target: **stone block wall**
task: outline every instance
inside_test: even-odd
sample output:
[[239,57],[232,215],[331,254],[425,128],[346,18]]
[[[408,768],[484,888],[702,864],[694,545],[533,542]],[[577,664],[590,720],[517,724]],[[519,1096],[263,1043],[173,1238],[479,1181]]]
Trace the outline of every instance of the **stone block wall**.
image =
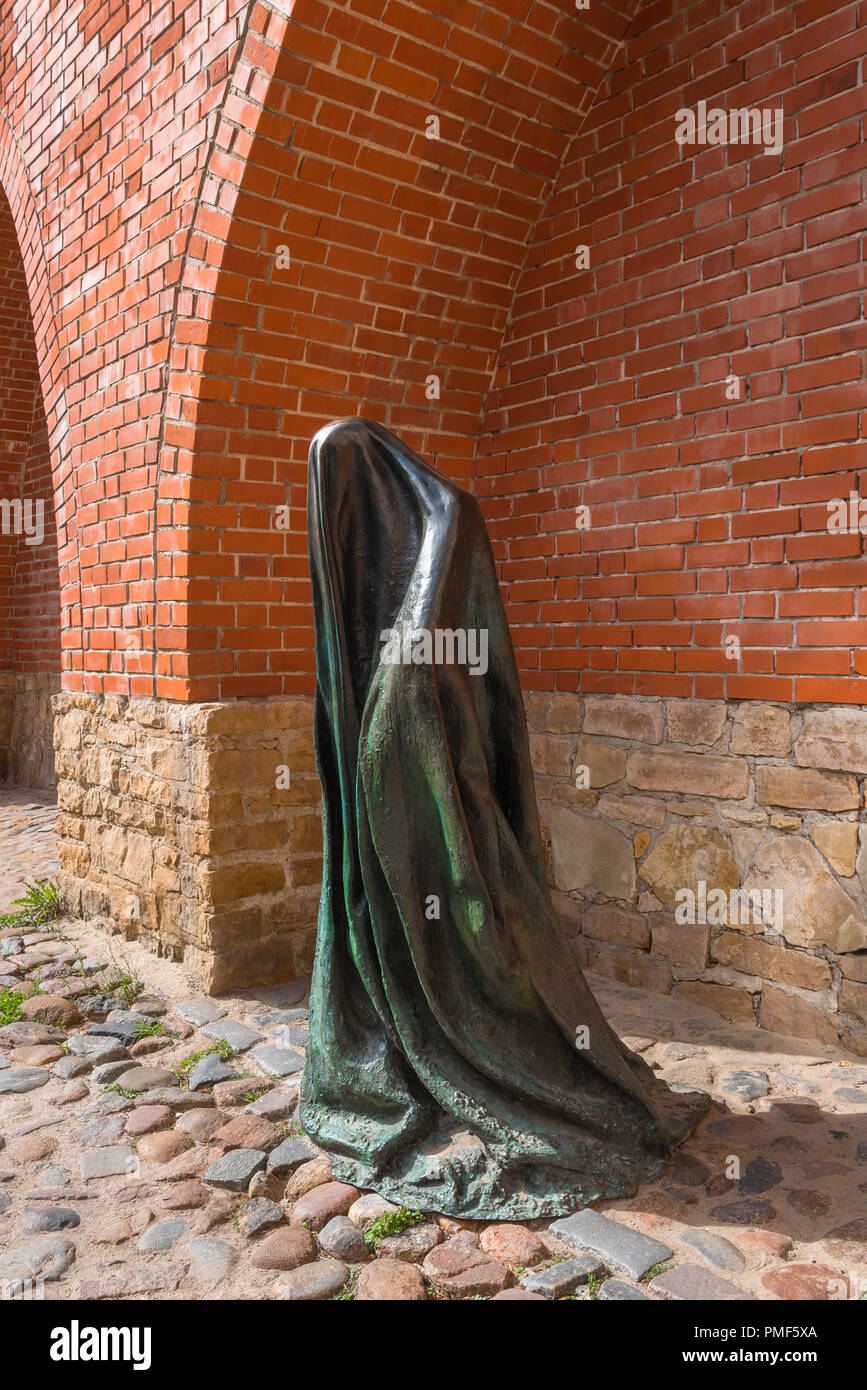
[[14,704],[10,736],[9,779],[18,785],[39,788],[52,788],[55,784],[53,696],[60,691],[60,675],[49,673],[29,673],[16,676]]
[[0,782],[8,781],[22,786],[47,789],[55,785],[52,696],[60,690],[60,675],[51,673],[1,673],[0,678]]
[[[867,1056],[867,712],[852,708],[809,708],[752,702],[529,694],[527,708],[539,803],[556,903],[581,964],[604,976],[691,999],[735,1020],[757,1019],[765,1028],[821,1040]],[[54,696],[61,892],[69,911],[108,918],[110,929],[147,940],[160,953],[184,960],[211,992],[297,976],[312,965],[321,871],[320,797],[313,756],[311,701],[301,698],[206,704],[66,692]]]
[[320,796],[313,758],[311,701],[305,699],[194,704],[146,698],[65,692],[54,697],[61,894],[66,908],[77,914],[106,917],[128,937],[143,937],[161,954],[184,960],[211,992],[291,978],[311,969],[321,873]]
[[842,707],[811,707],[738,701],[531,694],[526,700],[540,812],[548,842],[549,868],[559,908],[582,965],[621,981],[692,999],[731,1019],[756,1020],[773,1031],[809,1037],[867,1056],[867,710]]

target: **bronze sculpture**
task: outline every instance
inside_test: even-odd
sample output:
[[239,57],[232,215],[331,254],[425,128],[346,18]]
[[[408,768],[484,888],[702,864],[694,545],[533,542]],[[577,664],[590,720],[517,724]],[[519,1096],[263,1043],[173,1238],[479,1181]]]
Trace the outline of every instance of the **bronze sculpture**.
[[610,1030],[561,932],[548,890],[518,676],[488,537],[478,503],[376,423],[348,419],[319,431],[310,451],[308,518],[317,657],[316,748],[322,789],[325,859],[301,1117],[308,1135],[331,1156],[334,1176],[409,1206],[464,1217],[515,1219],[562,1215],[601,1197],[622,1197],[659,1172],[710,1102],[704,1094],[672,1092]]

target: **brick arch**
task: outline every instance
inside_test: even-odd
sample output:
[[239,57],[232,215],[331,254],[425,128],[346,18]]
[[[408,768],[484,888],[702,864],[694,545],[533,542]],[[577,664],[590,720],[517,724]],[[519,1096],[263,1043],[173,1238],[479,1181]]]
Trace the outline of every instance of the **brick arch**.
[[51,458],[34,328],[23,257],[9,201],[0,187],[0,483],[0,778],[42,787],[54,781],[50,697],[59,686],[61,652],[60,629],[60,585]]
[[15,262],[16,295],[27,318],[27,330],[20,330],[27,345],[28,371],[34,373],[34,431],[46,433],[48,469],[41,483],[50,495],[53,544],[50,566],[58,568],[61,593],[60,627],[64,630],[76,622],[79,574],[75,522],[76,483],[69,452],[65,447],[69,423],[66,394],[66,369],[50,286],[44,239],[40,220],[23,159],[8,119],[0,112],[0,190],[4,203],[4,237],[11,260]]
[[[247,30],[223,104],[186,254],[173,341],[158,494],[157,692],[186,700],[300,694],[312,688],[312,658],[304,531],[306,455],[311,434],[334,416],[362,413],[380,419],[456,478],[471,486],[483,404],[532,232],[565,152],[620,41],[625,19],[614,8],[595,6],[585,15],[559,4],[465,3],[447,20],[429,6],[392,0],[376,21],[322,0],[298,0],[289,16],[262,8]],[[275,527],[275,508],[288,507],[289,530]],[[440,140],[425,136],[429,116],[440,120]],[[276,265],[279,246],[289,247],[289,268]]]
[[27,174],[26,167],[9,121],[4,114],[0,113],[0,185],[7,201],[19,247],[37,350],[42,395],[51,447],[58,461],[57,489],[62,492],[66,478],[60,462],[67,424],[64,360],[51,293],[42,226]]

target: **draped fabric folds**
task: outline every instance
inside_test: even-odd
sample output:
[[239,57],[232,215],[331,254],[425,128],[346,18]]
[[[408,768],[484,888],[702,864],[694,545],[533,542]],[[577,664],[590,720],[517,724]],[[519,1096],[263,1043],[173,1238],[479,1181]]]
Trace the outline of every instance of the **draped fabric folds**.
[[[468,1218],[524,1219],[565,1213],[599,1198],[629,1195],[639,1182],[656,1176],[708,1104],[707,1096],[667,1090],[609,1028],[562,933],[549,895],[519,682],[489,542],[478,504],[376,423],[355,419],[331,425],[315,436],[310,453],[308,515],[317,658],[316,750],[323,795],[324,870],[300,1116],[309,1136],[331,1156],[334,1176],[411,1207]],[[465,634],[477,661],[437,659],[436,633]],[[389,633],[396,659],[383,660]],[[421,640],[430,634],[432,660]]]

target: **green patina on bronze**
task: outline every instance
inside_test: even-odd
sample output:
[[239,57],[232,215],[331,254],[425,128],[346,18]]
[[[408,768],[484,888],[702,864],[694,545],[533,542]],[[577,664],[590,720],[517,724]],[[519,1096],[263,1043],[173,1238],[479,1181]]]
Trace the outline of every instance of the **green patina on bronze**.
[[[548,891],[519,682],[489,542],[478,504],[377,424],[353,419],[322,430],[311,445],[308,514],[317,657],[316,749],[322,787],[325,857],[301,1115],[307,1134],[331,1156],[334,1176],[413,1208],[464,1217],[518,1219],[562,1215],[597,1199],[630,1196],[640,1182],[656,1177],[710,1102],[702,1093],[673,1093],[610,1030],[561,931]],[[383,664],[383,631],[488,630],[488,670],[474,675],[466,664]],[[587,1028],[587,1047],[575,1045]]]

